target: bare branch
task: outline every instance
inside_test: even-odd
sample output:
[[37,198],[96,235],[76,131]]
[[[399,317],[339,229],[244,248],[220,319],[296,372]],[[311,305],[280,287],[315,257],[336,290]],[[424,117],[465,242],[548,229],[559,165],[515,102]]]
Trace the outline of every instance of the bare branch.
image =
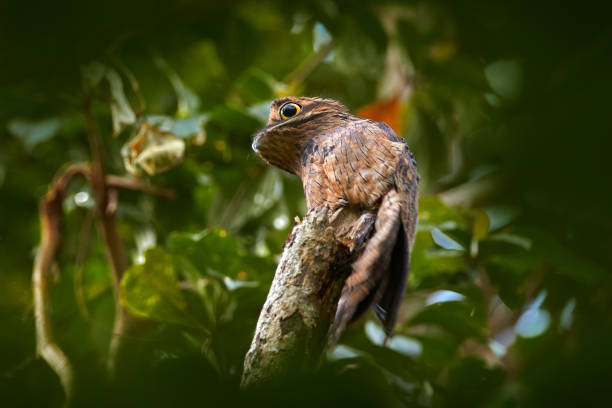
[[113,175],[107,175],[105,178],[107,187],[118,188],[143,192],[161,196],[171,199],[176,198],[176,194],[173,190],[149,184],[137,179]]
[[45,196],[41,199],[39,208],[41,221],[41,242],[37,251],[32,275],[34,302],[34,310],[36,327],[37,353],[46,361],[59,377],[67,399],[71,399],[74,389],[74,373],[71,363],[54,338],[49,305],[49,274],[61,242],[61,226],[63,217],[62,204],[66,189],[73,176],[80,174],[89,176],[90,171],[89,164],[79,163],[70,166],[60,173],[54,180]]

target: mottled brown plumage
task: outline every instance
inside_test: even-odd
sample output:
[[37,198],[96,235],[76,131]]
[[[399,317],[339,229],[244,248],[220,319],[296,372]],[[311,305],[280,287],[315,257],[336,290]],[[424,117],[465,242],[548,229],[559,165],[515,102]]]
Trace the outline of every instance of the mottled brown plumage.
[[342,104],[326,98],[288,97],[275,100],[271,106],[268,124],[255,137],[252,148],[268,163],[298,176],[302,180],[308,209],[328,206],[333,219],[346,218],[354,221],[349,228],[340,228],[335,235],[351,250],[361,252],[345,285],[334,324],[337,331],[342,331],[347,324],[360,316],[373,303],[376,314],[390,335],[395,323],[410,264],[409,259],[416,228],[418,175],[413,157],[405,143],[385,123],[364,119],[351,114]]

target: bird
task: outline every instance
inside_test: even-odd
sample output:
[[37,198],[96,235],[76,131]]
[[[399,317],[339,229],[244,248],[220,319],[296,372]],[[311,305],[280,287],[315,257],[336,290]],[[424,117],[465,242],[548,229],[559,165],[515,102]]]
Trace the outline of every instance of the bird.
[[372,307],[384,330],[386,339],[393,333],[410,268],[410,257],[415,237],[418,207],[418,174],[415,160],[406,143],[385,123],[359,117],[353,114],[339,101],[317,97],[288,97],[279,98],[271,103],[267,125],[255,134],[251,148],[267,163],[299,177],[302,181],[308,211],[326,206],[333,218],[342,213],[354,214],[357,220],[352,229],[339,232],[336,237],[352,251],[360,251],[344,284],[334,319],[333,330],[339,334]]

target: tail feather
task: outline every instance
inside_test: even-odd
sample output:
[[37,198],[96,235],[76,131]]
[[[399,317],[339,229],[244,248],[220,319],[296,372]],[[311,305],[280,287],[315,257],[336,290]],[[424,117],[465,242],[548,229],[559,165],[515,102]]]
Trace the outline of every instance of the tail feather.
[[405,287],[410,265],[410,251],[403,226],[400,225],[391,255],[391,259],[386,276],[384,284],[380,287],[376,302],[374,305],[374,312],[381,323],[387,336],[391,335],[394,326],[396,322],[398,313]]
[[353,271],[346,281],[338,306],[333,331],[342,332],[346,326],[360,317],[378,298],[382,288],[386,287],[389,279],[386,273],[389,267],[400,227],[400,209],[398,196],[395,191],[391,191],[385,196],[377,214],[374,234],[367,242],[365,250],[353,265]]

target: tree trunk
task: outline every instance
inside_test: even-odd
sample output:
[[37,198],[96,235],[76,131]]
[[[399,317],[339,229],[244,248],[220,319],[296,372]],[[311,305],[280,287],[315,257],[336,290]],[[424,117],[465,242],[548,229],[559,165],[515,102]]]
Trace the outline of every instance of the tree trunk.
[[326,346],[329,329],[333,322],[337,306],[345,280],[349,273],[351,257],[348,248],[336,238],[337,227],[330,225],[327,215],[326,208],[309,212],[303,221],[295,225],[287,241],[271,287],[258,321],[253,341],[245,359],[241,386],[245,387],[280,377],[288,373],[312,368],[317,365]]

